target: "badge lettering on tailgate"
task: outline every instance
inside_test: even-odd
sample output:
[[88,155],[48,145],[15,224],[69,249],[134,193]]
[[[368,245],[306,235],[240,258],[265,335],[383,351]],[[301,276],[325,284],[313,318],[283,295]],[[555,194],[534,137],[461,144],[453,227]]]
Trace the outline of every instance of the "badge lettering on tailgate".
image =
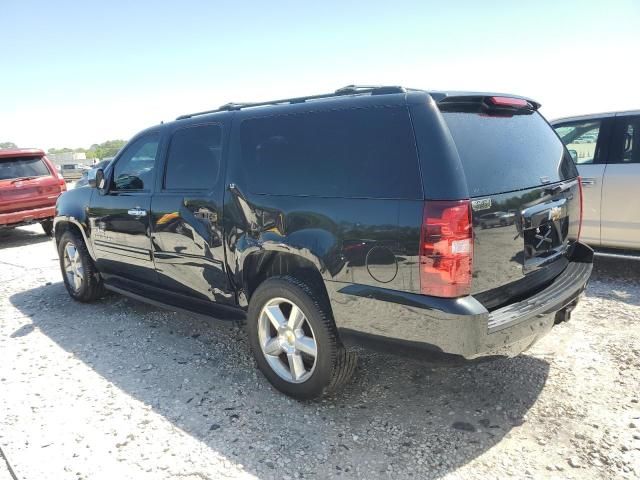
[[484,199],[474,200],[471,203],[473,211],[479,211],[483,210],[490,209],[492,204],[491,199],[492,198],[488,198]]

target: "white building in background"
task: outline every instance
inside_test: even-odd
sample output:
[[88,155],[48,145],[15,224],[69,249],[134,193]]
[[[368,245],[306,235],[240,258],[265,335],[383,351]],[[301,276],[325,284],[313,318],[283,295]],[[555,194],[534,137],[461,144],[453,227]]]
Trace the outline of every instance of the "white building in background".
[[48,153],[47,156],[55,165],[71,164],[75,164],[79,163],[86,164],[87,162],[86,153],[82,152],[65,152],[63,153]]

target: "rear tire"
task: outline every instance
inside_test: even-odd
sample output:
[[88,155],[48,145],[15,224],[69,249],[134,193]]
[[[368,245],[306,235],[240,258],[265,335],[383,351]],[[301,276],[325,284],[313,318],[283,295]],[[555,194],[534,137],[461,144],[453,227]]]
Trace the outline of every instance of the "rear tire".
[[319,397],[337,390],[349,380],[355,370],[357,359],[355,354],[346,350],[340,341],[327,299],[306,283],[292,276],[270,277],[258,287],[250,301],[247,319],[247,332],[252,351],[259,368],[272,385],[280,391],[296,399],[305,400]]
[[53,221],[49,219],[48,220],[44,220],[40,222],[41,225],[44,232],[46,236],[51,237],[53,233]]
[[70,296],[75,300],[82,302],[91,302],[96,300],[104,295],[104,288],[101,280],[93,262],[89,254],[84,240],[74,231],[68,230],[62,235],[58,244],[58,251],[61,270],[65,286]]

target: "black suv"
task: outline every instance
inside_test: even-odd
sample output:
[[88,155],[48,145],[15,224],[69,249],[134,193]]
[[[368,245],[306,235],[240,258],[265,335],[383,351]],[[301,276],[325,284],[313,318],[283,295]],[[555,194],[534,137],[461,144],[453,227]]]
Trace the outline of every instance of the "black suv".
[[[348,379],[355,367],[355,356],[343,346],[353,340],[401,351],[430,351],[461,359],[514,355],[528,348],[560,321],[567,320],[592,271],[592,250],[580,243],[581,192],[576,169],[565,147],[530,99],[495,94],[431,92],[393,87],[349,87],[330,94],[250,104],[227,104],[215,110],[187,115],[143,131],[132,139],[105,170],[93,170],[89,179],[93,187],[66,191],[57,202],[55,234],[64,282],[72,298],[86,302],[98,298],[105,288],[151,302],[224,319],[246,320],[248,336],[258,367],[277,389],[296,398],[311,398],[336,389]],[[492,212],[514,212],[514,220],[487,230],[473,228]]]

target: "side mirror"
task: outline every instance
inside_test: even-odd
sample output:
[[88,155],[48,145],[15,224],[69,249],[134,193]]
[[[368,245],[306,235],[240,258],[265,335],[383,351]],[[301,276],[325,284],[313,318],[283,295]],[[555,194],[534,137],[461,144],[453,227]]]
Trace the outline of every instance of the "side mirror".
[[571,149],[569,150],[568,150],[570,155],[572,158],[574,162],[574,163],[578,163],[578,152],[575,150]]
[[105,184],[104,171],[100,168],[95,169],[90,169],[87,175],[88,185],[92,188],[104,189]]

